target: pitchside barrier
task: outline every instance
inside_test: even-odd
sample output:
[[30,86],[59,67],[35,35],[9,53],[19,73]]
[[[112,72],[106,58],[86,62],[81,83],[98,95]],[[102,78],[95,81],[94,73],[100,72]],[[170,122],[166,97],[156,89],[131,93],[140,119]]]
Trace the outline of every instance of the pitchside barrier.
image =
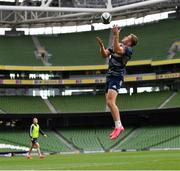
[[[0,70],[9,71],[81,71],[86,70],[84,71],[91,70],[105,70],[109,67],[106,65],[93,65],[75,66],[18,66],[4,65],[0,65]],[[180,59],[168,59],[166,60],[159,60],[155,61],[151,60],[145,60],[129,61],[127,65],[127,67],[138,66],[146,65],[155,66],[169,65],[174,64],[180,64]]]
[[[30,123],[32,122],[32,118],[37,116],[40,121],[42,127],[50,129],[61,127],[77,127],[82,126],[87,127],[104,126],[108,126],[112,127],[113,125],[113,121],[110,112],[84,112],[82,113],[59,113],[55,114],[51,113],[41,114],[40,113],[34,114],[31,113],[27,114],[15,114],[17,113],[11,114],[0,114],[0,118],[1,122],[0,128],[5,128],[7,127],[6,123],[9,122],[16,122],[16,127],[23,128],[29,128]],[[136,110],[122,111],[121,114],[122,121],[125,126],[137,125],[144,125],[173,124],[179,124],[180,116],[180,107],[178,108],[170,108],[156,109]]]
[[[3,85],[70,85],[89,84],[101,84],[105,83],[106,80],[105,77],[100,77],[102,78],[80,79],[82,78],[76,79],[63,79],[45,80],[22,80],[14,79],[16,80],[8,79],[0,79],[0,84]],[[169,79],[173,79],[180,78],[180,72],[175,72],[177,73],[158,74],[154,73],[146,74],[126,75],[124,79],[125,82],[130,82],[149,81],[156,81]]]

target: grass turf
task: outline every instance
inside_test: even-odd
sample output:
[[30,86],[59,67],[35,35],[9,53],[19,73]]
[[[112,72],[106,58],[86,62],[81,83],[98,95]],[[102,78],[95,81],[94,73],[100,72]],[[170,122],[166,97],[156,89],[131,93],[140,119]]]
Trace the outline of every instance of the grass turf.
[[180,161],[179,154],[180,156],[180,151],[147,151],[145,152],[132,152],[110,153],[88,154],[82,154],[62,155],[58,155],[46,156],[46,159],[41,160],[37,157],[35,157],[31,160],[29,160],[24,157],[14,157],[8,158],[4,157],[0,157],[0,169],[5,170],[9,169],[10,170],[41,170],[64,170],[68,169],[79,170],[87,170],[85,169],[94,170],[118,170],[122,169],[126,170],[130,169],[145,170],[156,170],[154,169],[161,170],[180,170]]

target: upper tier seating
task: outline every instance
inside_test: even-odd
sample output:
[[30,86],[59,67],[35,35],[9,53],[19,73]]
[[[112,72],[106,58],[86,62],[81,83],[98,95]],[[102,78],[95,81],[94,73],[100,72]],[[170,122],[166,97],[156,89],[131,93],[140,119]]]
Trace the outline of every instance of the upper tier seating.
[[15,37],[1,36],[0,39],[0,65],[24,65],[29,66],[38,65],[42,65],[42,63],[41,61],[36,59],[34,53],[35,47],[32,40],[31,36],[21,36]]
[[47,106],[44,102],[40,97],[39,97],[21,96],[4,96],[0,97],[0,113],[28,113],[32,114],[41,113],[48,113],[50,112]]
[[[105,45],[108,46],[110,34],[110,30],[108,28],[107,30],[97,31],[92,31],[77,33],[70,33],[55,35],[41,36],[37,36],[41,44],[41,46],[45,48],[48,53],[52,55],[49,61],[52,65],[57,66],[62,66],[87,65],[91,65],[106,64],[105,59],[101,57],[99,52],[99,48],[95,39],[96,36],[100,36],[104,41]],[[138,60],[151,59],[155,60],[166,59],[168,55],[168,51],[172,44],[174,42],[180,39],[179,37],[180,33],[180,19],[169,19],[167,20],[163,20],[156,23],[150,23],[142,25],[133,26],[125,27],[120,34],[120,38],[131,33],[133,33],[137,35],[139,39],[139,43],[134,49],[134,54],[131,60]],[[42,61],[36,58],[34,54],[35,47],[32,40],[31,36],[23,36],[13,37],[1,36],[0,41],[0,64],[3,65],[43,65]],[[179,58],[180,53],[178,52],[173,58]]]

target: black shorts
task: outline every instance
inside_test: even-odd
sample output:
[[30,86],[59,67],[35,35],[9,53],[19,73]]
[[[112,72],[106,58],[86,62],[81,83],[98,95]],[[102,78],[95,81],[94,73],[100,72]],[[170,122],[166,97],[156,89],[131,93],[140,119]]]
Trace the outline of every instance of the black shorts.
[[119,90],[122,86],[124,80],[123,77],[120,77],[112,76],[110,77],[106,77],[106,85],[105,92],[107,93],[109,89],[112,89],[118,92]]
[[32,138],[31,140],[32,144],[34,144],[38,143],[38,142],[37,138]]

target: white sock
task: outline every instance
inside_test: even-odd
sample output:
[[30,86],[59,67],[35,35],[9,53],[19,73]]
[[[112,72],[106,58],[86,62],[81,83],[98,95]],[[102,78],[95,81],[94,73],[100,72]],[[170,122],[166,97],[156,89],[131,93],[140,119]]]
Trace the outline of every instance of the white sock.
[[115,121],[115,128],[119,128],[122,127],[122,124],[120,120],[116,120],[118,121]]

